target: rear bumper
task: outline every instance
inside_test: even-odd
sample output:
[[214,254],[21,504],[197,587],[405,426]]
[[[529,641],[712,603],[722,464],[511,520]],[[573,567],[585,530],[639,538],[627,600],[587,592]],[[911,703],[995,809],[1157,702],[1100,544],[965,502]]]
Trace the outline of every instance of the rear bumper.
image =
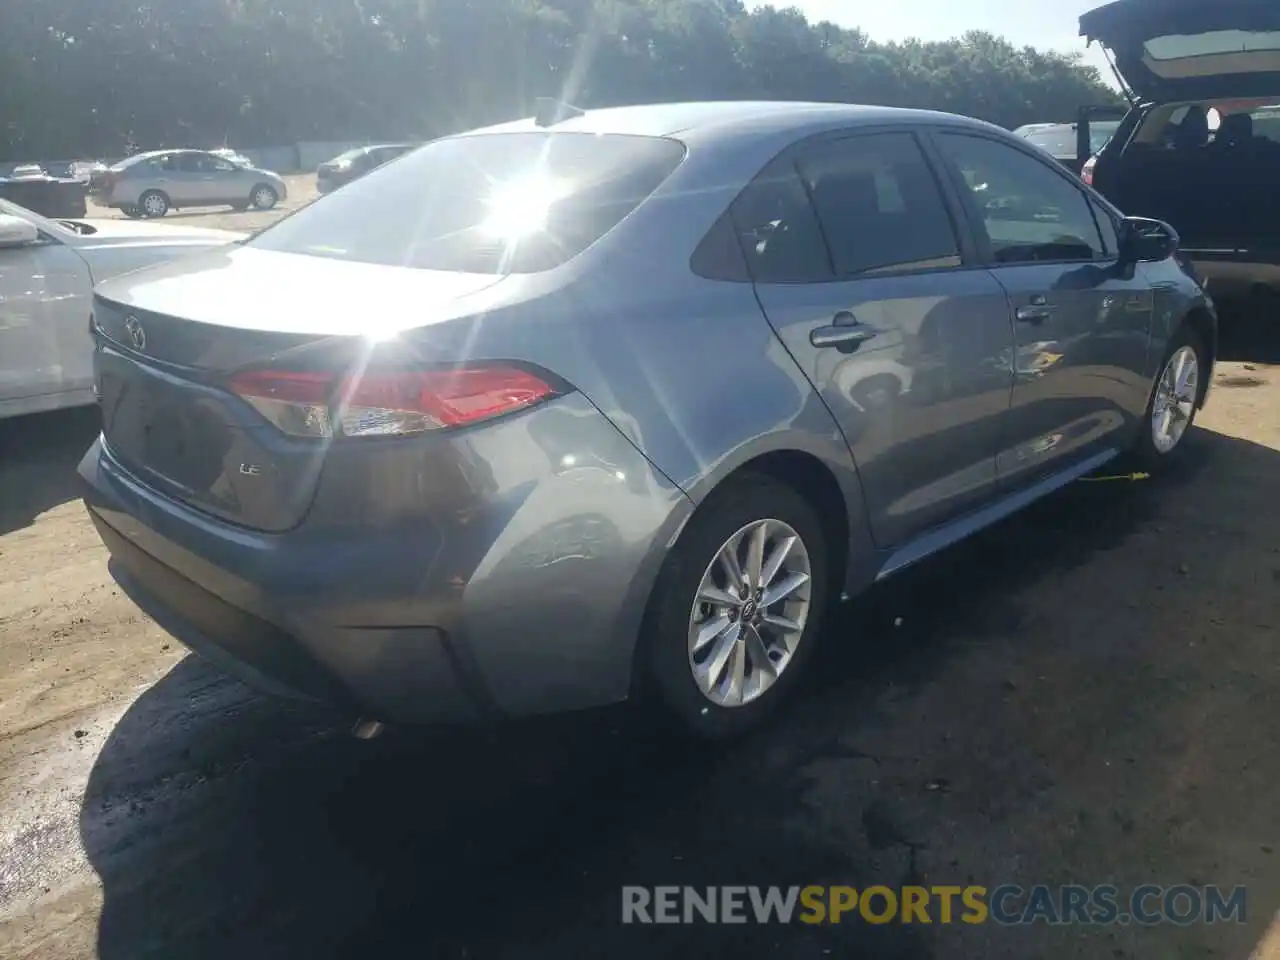
[[[488,485],[455,521],[435,518],[400,516],[392,523],[332,526],[323,481],[310,517],[298,530],[276,535],[245,530],[160,495],[125,471],[99,439],[79,465],[87,509],[111,555],[111,572],[127,595],[179,641],[264,692],[320,700],[342,710],[390,722],[423,723],[554,712],[615,702],[628,696],[633,651],[645,603],[668,543],[692,510],[691,504],[579,395],[484,430],[487,453],[510,451],[511,463],[495,463]],[[552,441],[567,427],[577,438],[563,437],[574,456],[529,458],[528,434]]]

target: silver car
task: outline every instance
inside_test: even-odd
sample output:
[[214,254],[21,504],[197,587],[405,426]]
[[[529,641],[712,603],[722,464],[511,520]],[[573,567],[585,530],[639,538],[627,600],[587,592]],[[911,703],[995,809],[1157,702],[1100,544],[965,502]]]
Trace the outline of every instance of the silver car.
[[219,155],[211,152],[184,149],[155,151],[135,155],[110,167],[106,173],[94,179],[95,201],[101,205],[118,208],[131,217],[162,217],[171,209],[226,205],[238,209],[270,209],[288,196],[284,179],[276,173],[258,168],[235,155]]
[[104,431],[80,464],[87,504],[125,593],[182,642],[265,689],[320,697],[374,723],[524,715],[647,697],[708,738],[732,734],[757,722],[800,684],[819,640],[827,608],[1127,453],[1150,470],[1177,456],[1209,386],[1217,341],[1215,313],[1163,224],[1124,217],[1035,146],[989,125],[943,114],[844,105],[737,102],[629,107],[502,125],[431,142],[237,245],[116,279],[98,288],[93,321]]

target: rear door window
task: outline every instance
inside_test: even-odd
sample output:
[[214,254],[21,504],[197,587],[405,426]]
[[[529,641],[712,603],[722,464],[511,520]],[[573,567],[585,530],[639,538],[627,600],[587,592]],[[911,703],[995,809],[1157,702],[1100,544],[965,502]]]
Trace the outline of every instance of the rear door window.
[[956,268],[962,265],[959,244],[937,180],[912,133],[885,133],[856,136],[820,144],[805,151],[798,162],[801,175],[810,194],[838,276],[843,277],[912,270]]
[[249,246],[336,259],[436,270],[495,274],[539,272],[569,261],[612,229],[666,180],[685,156],[683,143],[659,137],[553,132],[467,135],[435,141],[395,164],[385,165],[317,204],[310,205],[257,235]]

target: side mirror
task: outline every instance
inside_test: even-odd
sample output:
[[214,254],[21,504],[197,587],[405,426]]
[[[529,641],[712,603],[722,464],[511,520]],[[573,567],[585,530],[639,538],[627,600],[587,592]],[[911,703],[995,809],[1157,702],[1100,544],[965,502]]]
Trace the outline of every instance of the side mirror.
[[10,215],[0,214],[0,248],[20,247],[37,242],[39,238],[39,232],[36,226],[28,220]]
[[1122,223],[1120,234],[1120,259],[1124,262],[1134,263],[1163,261],[1173,256],[1178,250],[1180,239],[1173,227],[1162,221],[1138,217],[1127,217]]

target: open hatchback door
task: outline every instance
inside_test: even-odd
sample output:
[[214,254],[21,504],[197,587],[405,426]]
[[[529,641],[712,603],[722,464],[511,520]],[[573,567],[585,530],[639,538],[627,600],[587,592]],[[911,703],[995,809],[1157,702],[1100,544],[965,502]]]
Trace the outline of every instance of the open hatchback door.
[[1280,93],[1280,0],[1116,0],[1080,16],[1080,34],[1091,42],[1097,40],[1109,50],[1125,83],[1140,101],[1161,103],[1228,98],[1270,97]]

